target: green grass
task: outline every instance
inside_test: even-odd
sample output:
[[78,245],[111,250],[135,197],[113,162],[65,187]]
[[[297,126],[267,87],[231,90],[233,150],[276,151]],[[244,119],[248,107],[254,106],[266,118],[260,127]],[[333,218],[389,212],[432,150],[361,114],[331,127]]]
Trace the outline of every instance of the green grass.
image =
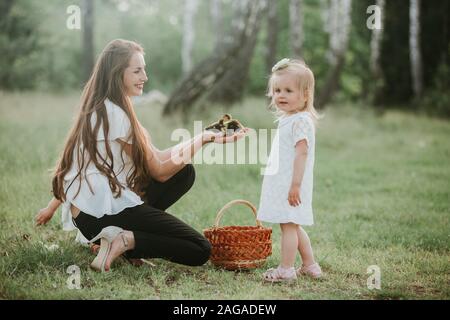
[[[310,236],[316,256],[326,275],[324,279],[317,281],[302,278],[292,285],[272,285],[261,282],[262,269],[237,273],[217,269],[210,264],[200,267],[185,267],[158,259],[153,260],[154,266],[134,267],[119,259],[113,266],[113,272],[106,274],[95,273],[87,268],[93,257],[89,250],[74,242],[75,233],[61,231],[59,212],[46,227],[34,227],[34,216],[50,199],[50,171],[61,149],[78,101],[78,94],[59,96],[34,93],[19,94],[0,93],[0,299],[450,299],[449,223],[450,209],[450,122],[393,111],[378,117],[366,106],[334,106],[327,109],[317,134],[314,203],[315,226],[305,228]],[[258,205],[262,178],[259,165],[204,165],[196,164],[197,180],[192,190],[168,211],[200,230],[212,225],[218,210],[229,201],[240,197]],[[170,136],[173,129],[183,126],[193,132],[193,119],[209,123],[224,111],[218,107],[190,116],[183,121],[178,117],[162,119],[160,106],[138,105],[136,109],[141,122],[148,128],[155,144],[162,149],[171,145]],[[274,123],[262,99],[248,99],[228,111],[248,126],[254,128],[275,128]],[[243,207],[236,207],[226,213],[221,224],[254,224],[251,213]],[[381,270],[381,290],[368,290],[366,269],[371,265],[378,265]],[[78,265],[81,270],[81,290],[69,290],[66,283],[69,275],[66,271],[69,265]],[[276,265],[280,257],[280,227],[273,225],[273,255],[267,260],[267,267]],[[58,244],[59,249],[50,252],[44,245]]]

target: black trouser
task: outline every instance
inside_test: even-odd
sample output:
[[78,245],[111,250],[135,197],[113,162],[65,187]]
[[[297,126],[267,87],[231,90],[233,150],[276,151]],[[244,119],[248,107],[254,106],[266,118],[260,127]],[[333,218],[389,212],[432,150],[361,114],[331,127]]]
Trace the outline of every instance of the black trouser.
[[210,258],[211,246],[207,239],[187,224],[165,211],[169,207],[184,195],[193,185],[195,178],[194,166],[188,164],[168,181],[162,182],[152,181],[146,189],[144,204],[135,207],[127,208],[118,214],[114,215],[105,215],[99,218],[80,212],[74,222],[83,235],[88,239],[95,237],[105,226],[117,226],[134,233],[135,243],[135,249],[126,252],[127,258],[161,258],[178,263],[193,266],[203,265]]

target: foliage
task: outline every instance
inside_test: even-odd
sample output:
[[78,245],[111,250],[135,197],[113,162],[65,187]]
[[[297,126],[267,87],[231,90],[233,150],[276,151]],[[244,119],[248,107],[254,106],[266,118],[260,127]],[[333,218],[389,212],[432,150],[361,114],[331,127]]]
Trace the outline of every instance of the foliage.
[[[27,89],[59,91],[80,90],[83,84],[81,72],[82,58],[82,30],[70,30],[65,26],[69,14],[65,11],[69,5],[83,6],[81,0],[42,1],[36,2],[24,0],[5,0],[0,15],[0,88],[7,90],[22,90]],[[374,84],[369,68],[371,31],[366,27],[367,7],[376,3],[372,0],[352,1],[352,22],[349,46],[346,56],[346,64],[341,76],[336,101],[370,101],[376,96],[376,102],[389,107],[402,105],[415,108],[419,104],[411,104],[412,98],[408,37],[409,15],[409,1],[386,1],[384,35],[382,44],[381,63],[383,77],[380,91]],[[183,30],[183,7],[178,0],[157,0],[147,1],[127,0],[129,6],[124,12],[119,0],[95,1],[94,16],[94,44],[96,55],[111,39],[122,38],[134,40],[142,44],[146,50],[147,70],[150,79],[144,90],[159,89],[168,95],[182,77],[181,66],[181,42]],[[425,96],[432,97],[432,102],[425,105],[446,105],[446,89],[439,86],[436,77],[448,83],[447,74],[442,71],[442,64],[449,66],[450,20],[448,16],[450,3],[446,0],[421,1],[421,47],[423,60]],[[304,57],[315,73],[317,92],[322,87],[329,67],[327,56],[328,48],[328,36],[324,29],[320,1],[304,0]],[[202,60],[212,52],[217,37],[224,37],[213,33],[209,1],[200,1],[195,21],[196,36],[193,54],[194,64]],[[268,74],[265,64],[265,43],[267,36],[268,23],[264,21],[251,65],[247,93],[263,97],[266,89]],[[289,0],[278,0],[278,58],[290,57],[289,32]],[[232,16],[231,1],[223,0],[222,8],[224,30],[229,30]],[[444,109],[438,108],[432,111],[443,110],[437,114],[447,114]]]
[[0,6],[0,86],[6,89],[23,88],[32,88],[36,86],[37,79],[39,74],[43,69],[41,63],[44,57],[40,51],[39,35],[33,31],[39,23],[38,16],[30,14],[38,9],[35,4],[25,0],[19,0],[15,1],[9,0],[3,1]]
[[[386,1],[386,7],[385,26],[383,38],[381,58],[381,65],[384,75],[384,85],[379,96],[379,103],[390,106],[396,106],[400,104],[408,108],[419,108],[419,104],[413,102],[412,84],[410,67],[409,44],[409,8],[406,1]],[[449,64],[450,26],[449,13],[450,6],[448,1],[443,0],[431,1],[421,1],[421,40],[420,44],[422,55],[424,88],[425,94],[434,96],[432,101],[428,100],[427,107],[434,108],[428,112],[447,116],[446,107],[435,109],[433,105],[446,105],[447,89],[443,89],[441,84],[449,83],[449,78],[445,71]],[[436,78],[441,79],[436,82]]]
[[450,118],[450,92],[448,89],[450,86],[450,65],[444,60],[440,65],[436,73],[433,85],[425,94],[420,104],[420,109],[430,114],[437,115],[445,116]]

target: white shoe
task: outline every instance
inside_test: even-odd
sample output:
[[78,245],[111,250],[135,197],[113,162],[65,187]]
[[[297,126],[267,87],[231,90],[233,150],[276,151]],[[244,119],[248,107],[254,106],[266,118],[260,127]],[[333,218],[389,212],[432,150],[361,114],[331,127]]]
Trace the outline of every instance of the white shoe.
[[315,263],[309,266],[303,266],[297,269],[297,275],[306,275],[311,277],[315,279],[322,277],[322,272],[321,268],[318,263]]
[[278,268],[271,268],[266,271],[263,275],[265,281],[270,282],[289,282],[297,280],[297,276],[296,271],[294,267],[288,268],[284,268],[280,266],[276,267]]
[[122,228],[114,226],[109,226],[104,228],[103,228],[101,232],[89,242],[93,243],[99,239],[101,240],[100,248],[98,253],[96,257],[93,261],[90,266],[94,269],[98,271],[105,272],[105,263],[111,249],[111,246],[114,239],[122,233],[122,238],[124,242],[125,247],[127,247],[128,243],[126,239],[123,235],[124,230]]

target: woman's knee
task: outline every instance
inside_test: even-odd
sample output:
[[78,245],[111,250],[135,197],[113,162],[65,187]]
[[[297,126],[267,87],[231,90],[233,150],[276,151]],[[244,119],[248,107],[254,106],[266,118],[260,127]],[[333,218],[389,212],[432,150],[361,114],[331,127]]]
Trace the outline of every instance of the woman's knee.
[[179,179],[184,182],[185,185],[189,188],[191,188],[194,183],[196,175],[195,172],[194,166],[192,164],[188,164],[183,167],[178,174],[178,179]]
[[201,264],[205,264],[209,259],[211,255],[212,247],[210,243],[207,239],[205,239],[203,245],[203,263]]
[[192,266],[200,266],[205,264],[209,259],[211,254],[211,250],[212,248],[210,242],[205,238],[204,240],[199,243],[199,249],[195,257],[191,263]]
[[194,182],[195,180],[196,175],[194,166],[192,164],[188,164],[182,169],[186,170],[186,174],[187,180]]

